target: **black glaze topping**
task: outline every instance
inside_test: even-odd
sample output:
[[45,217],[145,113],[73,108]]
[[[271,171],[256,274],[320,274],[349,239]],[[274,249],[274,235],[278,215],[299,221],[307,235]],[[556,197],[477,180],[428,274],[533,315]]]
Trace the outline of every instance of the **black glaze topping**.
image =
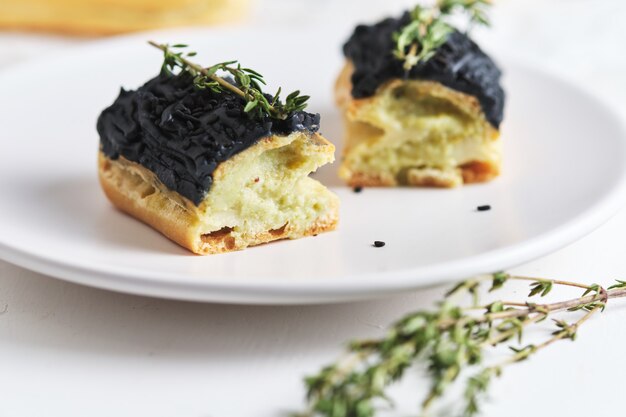
[[273,134],[287,134],[298,131],[316,132],[319,128],[320,116],[301,111],[292,113],[286,120],[277,120],[268,117],[262,120],[254,119],[243,111],[245,104],[243,99],[230,92],[215,93],[207,89],[200,90],[193,86],[193,77],[187,73],[172,75],[162,73],[136,90],[127,91],[123,89],[113,104],[102,112],[97,123],[102,152],[112,159],[117,159],[120,155],[129,160],[140,164],[154,173],[164,185],[199,205],[209,190],[213,181],[212,174],[219,164],[256,143],[260,138]]
[[[501,72],[493,61],[470,39],[465,34],[454,30],[443,45],[439,47],[432,58],[413,67],[408,74],[408,78],[436,81],[452,89],[475,96],[479,101],[487,120],[497,129],[502,121],[505,94],[499,83]],[[393,56],[395,45],[392,34],[399,30],[411,20],[408,11],[399,19],[389,18],[373,25],[358,25],[343,49],[344,55],[354,64],[355,68],[352,78],[353,87],[352,94],[354,98],[364,98],[373,96],[382,84],[392,79],[404,78],[406,74],[401,61]]]

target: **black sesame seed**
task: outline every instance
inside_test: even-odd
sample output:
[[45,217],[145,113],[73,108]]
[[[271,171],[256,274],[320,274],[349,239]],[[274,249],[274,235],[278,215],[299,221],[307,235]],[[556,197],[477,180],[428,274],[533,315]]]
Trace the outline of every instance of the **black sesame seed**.
[[386,243],[382,241],[374,241],[374,245],[372,246],[379,248],[385,246]]
[[364,187],[358,186],[356,187],[354,187],[353,190],[355,193],[359,193],[362,192],[363,188]]
[[489,205],[481,205],[476,208],[477,211],[487,211],[491,209],[491,206]]

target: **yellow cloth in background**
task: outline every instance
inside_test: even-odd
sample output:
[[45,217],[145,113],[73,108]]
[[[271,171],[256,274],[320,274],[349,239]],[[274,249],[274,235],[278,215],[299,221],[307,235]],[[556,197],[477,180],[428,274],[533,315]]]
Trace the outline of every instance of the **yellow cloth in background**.
[[103,35],[178,26],[215,24],[235,20],[246,14],[250,0],[1,0],[0,5],[0,28],[11,29],[49,31],[82,35]]

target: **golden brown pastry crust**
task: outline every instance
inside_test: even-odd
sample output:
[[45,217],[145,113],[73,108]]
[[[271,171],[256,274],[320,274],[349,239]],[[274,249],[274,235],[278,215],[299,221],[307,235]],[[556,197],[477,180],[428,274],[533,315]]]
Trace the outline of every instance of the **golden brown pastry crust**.
[[180,26],[205,25],[228,22],[244,17],[250,0],[76,0],[5,0],[0,3],[0,28],[19,30],[50,31],[66,34],[87,36],[116,34],[144,30]]
[[[392,80],[381,86],[375,96],[361,99],[354,99],[351,92],[352,88],[351,77],[355,67],[347,60],[336,81],[334,90],[336,103],[344,113],[344,120],[347,132],[344,136],[344,145],[342,155],[342,164],[339,171],[340,176],[350,187],[365,186],[395,186],[400,185],[397,178],[392,175],[382,175],[381,173],[353,170],[346,161],[346,157],[357,143],[361,132],[365,130],[374,128],[359,120],[359,111],[364,107],[376,102],[378,94],[388,89],[393,89],[402,84],[403,80]],[[458,166],[459,175],[452,176],[438,169],[408,170],[402,185],[436,187],[454,187],[460,185],[458,178],[462,178],[463,184],[485,182],[499,176],[501,167],[500,160],[465,162]],[[425,81],[419,81],[419,88],[423,90],[425,94],[442,97],[449,101],[482,122],[488,138],[496,142],[499,138],[499,131],[492,126],[485,118],[479,102],[475,97],[449,88],[437,82]]]
[[[127,160],[121,156],[114,161],[99,151],[99,177],[101,185],[108,199],[119,209],[149,225],[180,245],[197,254],[213,254],[243,249],[247,247],[281,239],[293,239],[314,235],[335,229],[338,223],[339,201],[333,194],[325,208],[325,214],[306,225],[292,224],[288,222],[281,227],[259,233],[245,234],[235,239],[231,234],[231,228],[226,228],[206,234],[198,234],[198,226],[199,218],[205,208],[204,202],[197,206],[187,199],[163,186],[152,172],[139,164]],[[214,184],[228,174],[232,166],[244,158],[244,152],[260,153],[284,145],[284,136],[272,136],[261,139],[254,145],[219,165],[214,172]],[[324,153],[334,154],[334,146],[319,134],[311,134],[308,139]]]

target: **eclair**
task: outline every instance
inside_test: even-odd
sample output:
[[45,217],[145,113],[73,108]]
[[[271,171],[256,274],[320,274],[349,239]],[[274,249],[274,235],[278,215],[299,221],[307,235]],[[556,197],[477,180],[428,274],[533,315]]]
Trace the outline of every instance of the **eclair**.
[[[114,103],[102,112],[96,125],[100,138],[99,161],[99,178],[106,196],[116,207],[147,224],[180,245],[197,254],[211,254],[237,250],[280,239],[294,239],[333,230],[338,222],[338,198],[319,182],[308,176],[317,168],[334,160],[334,146],[319,133],[320,116],[299,110],[277,119],[263,114],[253,116],[245,99],[227,89],[217,92],[215,88],[198,88],[196,75],[186,71],[175,74],[164,71],[135,90],[122,90]],[[237,84],[232,78],[228,83]]]
[[466,183],[485,182],[499,175],[501,168],[501,148],[499,129],[502,120],[505,95],[500,83],[501,73],[495,63],[464,32],[453,30],[429,58],[417,63],[408,70],[394,54],[398,33],[412,21],[408,12],[399,18],[389,18],[375,24],[358,26],[343,47],[346,60],[335,86],[335,98],[342,112],[345,126],[344,146],[339,176],[351,186],[423,186],[454,187]]

